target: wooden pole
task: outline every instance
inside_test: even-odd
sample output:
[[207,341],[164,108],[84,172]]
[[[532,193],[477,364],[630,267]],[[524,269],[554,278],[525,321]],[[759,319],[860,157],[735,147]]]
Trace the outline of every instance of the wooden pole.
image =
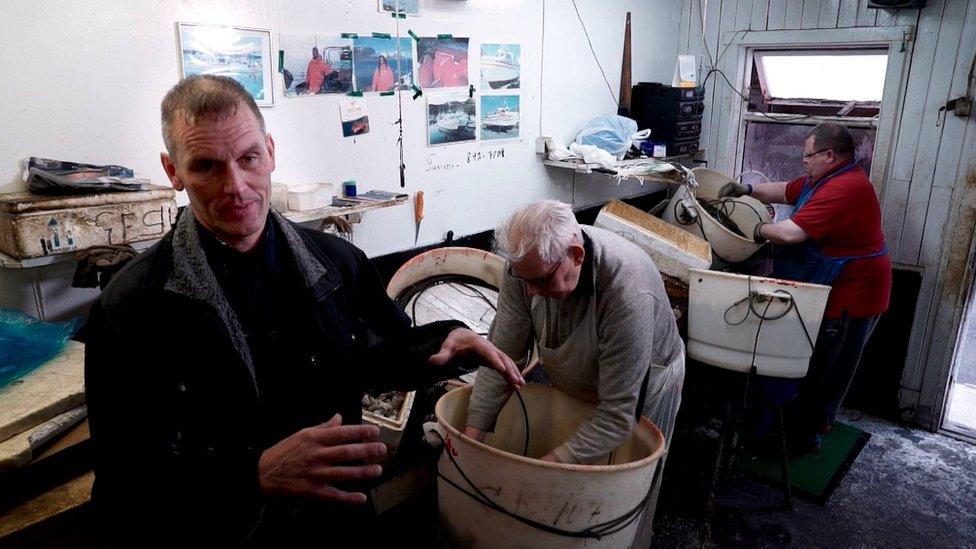
[[622,61],[618,110],[618,114],[622,116],[629,116],[631,104],[632,82],[632,66],[631,43],[631,13],[627,11],[624,35],[624,41]]

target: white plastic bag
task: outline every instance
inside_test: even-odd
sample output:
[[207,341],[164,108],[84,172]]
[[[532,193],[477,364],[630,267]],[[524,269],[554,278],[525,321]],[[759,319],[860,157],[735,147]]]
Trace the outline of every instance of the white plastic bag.
[[618,159],[622,159],[631,146],[635,134],[638,130],[637,123],[631,119],[616,115],[596,117],[587,124],[576,137],[576,144],[594,146],[606,151]]

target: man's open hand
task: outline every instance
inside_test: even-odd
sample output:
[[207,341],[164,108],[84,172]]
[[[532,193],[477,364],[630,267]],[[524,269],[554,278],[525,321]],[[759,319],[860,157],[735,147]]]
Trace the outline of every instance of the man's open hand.
[[525,382],[514,362],[490,342],[469,329],[459,328],[450,332],[437,354],[431,356],[428,361],[435,366],[443,366],[456,356],[478,356],[490,367],[501,374],[512,387],[521,387]]
[[385,455],[387,451],[385,444],[375,441],[379,435],[378,427],[370,425],[341,425],[342,418],[337,413],[332,419],[320,425],[304,429],[284,439],[264,452],[259,459],[258,469],[260,489],[264,494],[315,497],[329,501],[351,504],[361,504],[366,502],[366,495],[358,492],[346,492],[335,488],[332,484],[376,478],[383,473],[380,465],[351,465],[347,463]]

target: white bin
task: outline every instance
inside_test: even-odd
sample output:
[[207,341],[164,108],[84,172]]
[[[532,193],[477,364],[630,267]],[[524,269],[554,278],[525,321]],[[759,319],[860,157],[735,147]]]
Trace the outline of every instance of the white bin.
[[[438,463],[438,482],[438,506],[442,531],[454,546],[468,548],[534,548],[601,547],[626,548],[632,544],[641,516],[637,516],[617,532],[599,538],[571,537],[538,529],[476,501],[459,489],[474,492],[448,456],[448,451],[469,480],[494,502],[511,513],[562,530],[580,532],[619,518],[643,505],[664,447],[664,438],[659,429],[644,417],[630,437],[613,452],[611,465],[584,465],[556,464],[521,456],[525,439],[524,416],[518,400],[514,395],[500,412],[495,431],[481,444],[459,433],[465,428],[471,387],[463,387],[447,393],[436,403],[436,416],[447,444]],[[530,438],[528,455],[537,458],[549,452],[573,434],[581,423],[594,413],[594,405],[573,398],[551,387],[531,384],[521,389],[527,410]]]
[[[708,241],[715,255],[722,260],[735,263],[743,261],[756,252],[762,245],[752,240],[752,231],[758,222],[772,222],[772,218],[764,205],[757,200],[747,196],[734,198],[735,206],[728,208],[730,218],[745,236],[741,236],[728,229],[707,213],[698,201],[717,200],[720,188],[733,180],[718,172],[705,168],[694,168],[692,171],[699,185],[693,194],[687,185],[680,185],[662,214],[662,219]],[[686,209],[694,210],[702,222],[684,223],[680,220]]]
[[830,286],[704,270],[692,270],[689,288],[688,338],[687,353],[689,357],[704,363],[731,370],[749,372],[755,350],[755,362],[759,374],[787,378],[805,377],[823,316]]

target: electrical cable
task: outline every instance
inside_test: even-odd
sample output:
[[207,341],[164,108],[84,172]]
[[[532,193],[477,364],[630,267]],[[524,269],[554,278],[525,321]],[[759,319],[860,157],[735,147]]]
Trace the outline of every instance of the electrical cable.
[[607,85],[607,86],[615,105],[619,104],[618,100],[611,86],[604,70],[598,58],[587,30],[578,8],[576,0],[571,0],[576,13],[594,59]]
[[[398,135],[397,144],[399,155],[399,164],[398,169],[401,188],[405,187],[405,168],[403,138],[403,125],[402,92],[400,89],[400,82],[398,81],[395,86],[398,100],[398,119],[394,124],[398,126]],[[402,74],[402,69],[401,65],[403,61],[401,52],[400,35],[400,18],[394,16],[396,33],[397,72]],[[399,12],[399,1],[396,6]]]
[[545,42],[546,18],[546,0],[542,0],[542,25],[541,42],[540,65],[540,72],[539,103],[539,136],[543,135],[542,119],[543,111],[542,107],[543,101],[544,75],[544,64]]
[[[689,222],[684,221],[684,218],[678,214],[677,206],[682,204],[681,200],[677,200],[672,208],[675,221],[682,225],[688,226],[697,223],[701,236],[705,241],[710,243],[703,224],[701,220],[702,212],[699,212],[696,207],[686,208],[686,211],[691,214],[692,220]],[[723,257],[712,247],[712,254],[720,260],[728,264],[733,264],[739,262],[731,261]]]
[[[468,496],[493,510],[529,526],[546,532],[567,537],[599,539],[605,536],[614,534],[625,529],[641,516],[643,509],[651,495],[651,491],[633,508],[619,517],[603,523],[595,525],[579,531],[571,531],[545,524],[509,511],[494,501],[475,485],[459,465],[452,452],[448,450],[444,452],[458,473],[473,492],[469,491],[438,471],[438,477]],[[445,449],[447,446],[446,440],[436,431],[430,431],[443,441]],[[657,479],[660,467],[656,467],[654,479],[652,483]]]
[[[748,104],[750,99],[740,93],[727,76],[717,65],[728,49],[738,36],[738,30],[733,38],[721,53],[717,60],[712,54],[707,42],[704,18],[704,12],[701,0],[698,0],[700,26],[701,30],[702,44],[711,66],[703,79],[701,86],[705,86],[709,77],[714,73],[718,73],[723,79],[733,92],[741,98]],[[771,120],[785,122],[803,120],[811,118],[811,115],[799,115],[789,118],[768,116],[770,114],[760,111],[751,111]],[[745,30],[743,37],[751,31]],[[974,57],[974,63],[976,63],[976,57]]]
[[[812,338],[805,324],[802,313],[792,293],[783,289],[777,289],[772,293],[781,294],[789,299],[789,306],[782,312],[772,316],[767,315],[773,300],[770,296],[761,315],[756,309],[756,299],[759,295],[751,290],[752,277],[748,276],[748,292],[746,297],[737,301],[728,307],[723,314],[723,318],[727,325],[734,326],[740,325],[748,318],[750,313],[760,318],[752,352],[752,359],[750,368],[755,366],[755,360],[757,353],[759,333],[764,321],[777,320],[783,318],[792,311],[795,310],[801,325],[803,333],[810,347],[812,352],[815,348]],[[749,300],[749,306],[743,318],[735,322],[729,320],[728,315],[733,309]]]
[[528,452],[530,436],[529,431],[529,422],[527,410],[524,400],[517,388],[513,392],[517,397],[522,409],[525,429],[524,445],[522,455],[524,457],[528,457]]
[[[429,289],[434,286],[446,283],[460,284],[470,289],[480,286],[493,291],[498,290],[484,281],[471,276],[455,274],[448,274],[427,278],[403,289],[393,300],[402,308],[405,309],[410,305],[412,326],[416,326],[416,309],[418,298]],[[485,300],[489,305],[492,305],[489,298],[482,294],[481,298]]]

